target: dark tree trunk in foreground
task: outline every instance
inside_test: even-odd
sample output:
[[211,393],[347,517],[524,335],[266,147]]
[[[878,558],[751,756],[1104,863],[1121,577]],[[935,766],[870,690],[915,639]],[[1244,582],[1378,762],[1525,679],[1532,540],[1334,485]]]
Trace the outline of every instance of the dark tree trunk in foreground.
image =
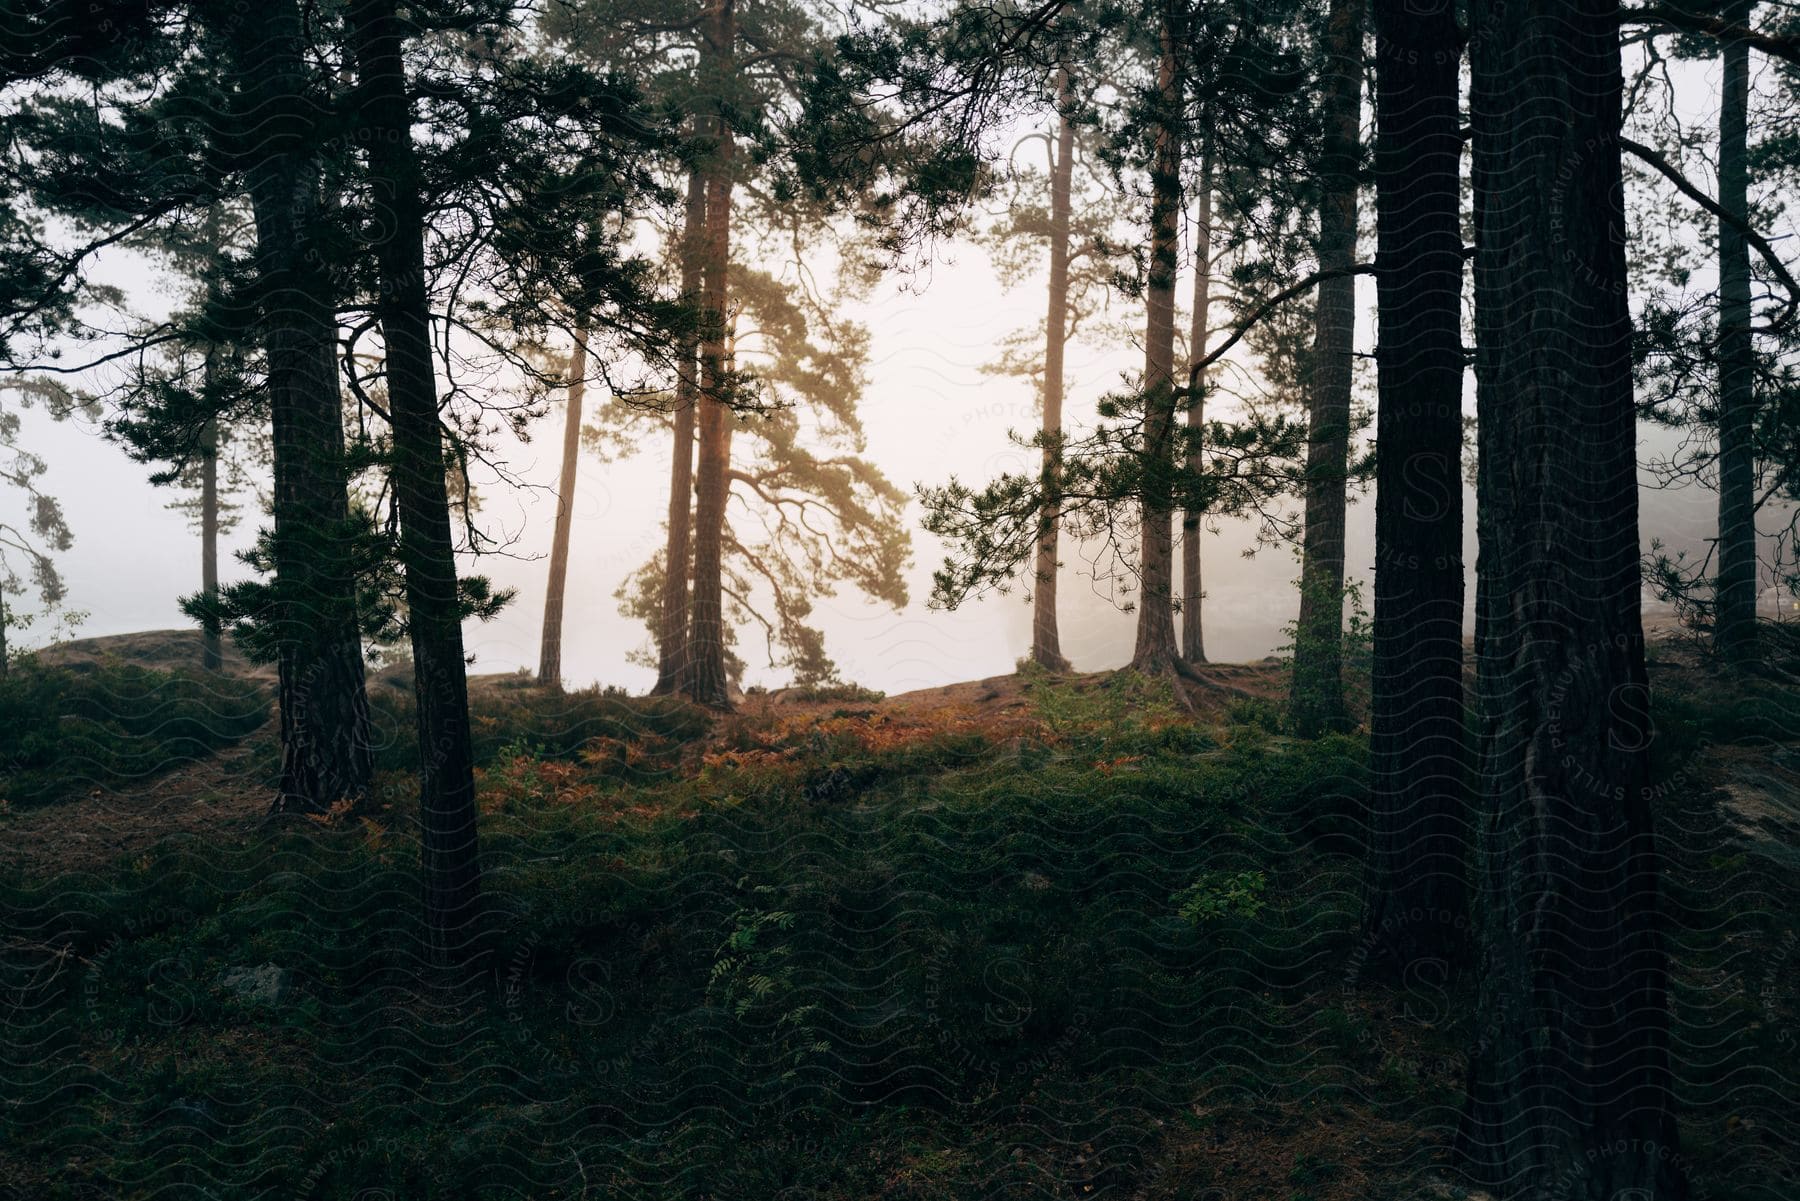
[[[728,310],[733,134],[723,113],[711,119],[715,142],[707,168],[706,237],[702,291],[706,330],[700,351],[702,388],[695,511],[693,590],[685,690],[696,702],[719,708],[730,707],[723,624],[723,555],[732,427]],[[733,0],[712,0],[704,53],[718,78],[728,72],[735,35]]]
[[[689,337],[679,349],[680,358],[673,416],[674,436],[658,637],[659,671],[652,695],[672,694],[680,689],[687,660],[690,552],[694,483],[694,444],[698,393],[697,340]],[[706,176],[696,169],[689,173],[682,243],[679,248],[681,293],[691,301],[699,297],[706,226]]]
[[1480,1007],[1460,1151],[1477,1182],[1504,1197],[1663,1201],[1684,1195],[1672,1106],[1667,1007],[1668,968],[1657,910],[1658,870],[1650,810],[1649,706],[1641,625],[1637,478],[1619,137],[1622,93],[1617,0],[1477,0],[1470,32],[1475,205],[1480,567],[1478,655],[1482,783]]
[[[1716,647],[1727,656],[1741,661],[1755,654],[1756,642],[1757,561],[1753,433],[1755,404],[1753,376],[1750,296],[1751,284],[1748,248],[1741,229],[1729,221],[1719,221],[1719,500],[1715,630]],[[1719,165],[1719,205],[1728,213],[1747,219],[1747,132],[1749,87],[1748,46],[1739,40],[1723,43]],[[1748,0],[1728,0],[1720,15],[1734,25],[1747,25],[1752,5]]]
[[357,0],[350,10],[370,167],[374,227],[381,235],[374,247],[380,276],[378,311],[384,339],[392,434],[392,478],[400,525],[400,542],[415,679],[421,759],[422,854],[426,923],[434,957],[454,961],[467,953],[479,902],[480,876],[467,687],[458,588],[430,334],[420,171],[411,137],[411,113],[402,58],[402,25],[392,0]]
[[1342,642],[1346,485],[1354,344],[1355,265],[1363,46],[1364,0],[1331,0],[1326,43],[1327,62],[1322,72],[1324,135],[1320,167],[1319,269],[1344,273],[1319,285],[1309,397],[1300,609],[1295,638],[1290,712],[1297,732],[1306,738],[1348,725],[1342,685]]
[[1373,802],[1370,888],[1366,920],[1373,960],[1399,970],[1426,961],[1454,964],[1467,944],[1466,846],[1472,827],[1464,780],[1462,476],[1461,232],[1459,74],[1461,43],[1454,0],[1374,0],[1377,47],[1377,128],[1379,396],[1371,731]]
[[247,176],[257,240],[256,259],[273,442],[272,548],[276,589],[275,635],[282,762],[273,811],[317,814],[342,801],[357,802],[366,792],[374,769],[352,567],[343,550],[349,531],[347,472],[336,354],[336,316],[327,256],[314,238],[320,222],[319,167],[313,155],[315,105],[306,85],[300,12],[292,0],[279,0],[263,9],[255,28],[232,27],[234,65],[261,134]]
[[1057,613],[1060,518],[1059,469],[1068,313],[1071,201],[1075,134],[1070,79],[1066,69],[1058,72],[1059,129],[1051,170],[1051,210],[1048,295],[1041,430],[1046,443],[1042,453],[1042,477],[1045,502],[1041,515],[1034,569],[1032,660],[1051,671],[1067,671],[1071,665],[1061,652]]
[[1173,563],[1171,461],[1175,417],[1174,362],[1174,293],[1177,270],[1183,89],[1178,69],[1176,15],[1173,4],[1163,4],[1161,24],[1161,57],[1158,74],[1159,114],[1151,176],[1152,190],[1151,239],[1146,298],[1145,368],[1143,378],[1144,430],[1138,618],[1132,667],[1142,672],[1161,673],[1175,669],[1180,662],[1173,617]]
[[[200,444],[201,489],[202,595],[209,604],[217,599],[218,592],[218,545],[220,522],[218,486],[218,429],[216,419],[209,418],[203,427]],[[205,671],[220,671],[223,662],[220,632],[210,623],[204,623],[202,631],[202,666]],[[206,364],[206,377],[209,387],[213,381],[213,358],[209,353]]]
[[578,471],[582,414],[585,393],[588,352],[588,331],[583,327],[576,331],[568,366],[565,423],[558,491],[558,503],[548,567],[547,589],[542,631],[538,683],[560,688],[565,596],[573,510]]
[[[1194,286],[1189,345],[1190,367],[1193,390],[1185,417],[1188,428],[1195,436],[1204,430],[1206,371],[1193,372],[1192,365],[1204,360],[1210,327],[1214,159],[1210,145],[1202,154],[1197,215],[1193,238],[1195,262]],[[1182,533],[1183,563],[1182,651],[1184,660],[1191,664],[1205,664],[1203,621],[1203,584],[1200,537],[1204,512],[1184,509]],[[1186,466],[1191,473],[1199,473],[1204,468],[1204,456],[1197,438],[1190,447]]]

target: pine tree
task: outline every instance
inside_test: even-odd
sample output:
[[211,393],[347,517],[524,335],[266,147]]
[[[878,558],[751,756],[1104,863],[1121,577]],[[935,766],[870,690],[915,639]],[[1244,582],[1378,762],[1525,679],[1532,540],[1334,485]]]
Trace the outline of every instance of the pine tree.
[[[1719,290],[1718,325],[1718,564],[1715,588],[1714,640],[1722,655],[1741,662],[1754,656],[1757,644],[1756,613],[1758,570],[1754,431],[1756,423],[1755,369],[1751,327],[1751,276],[1748,244],[1738,223],[1749,219],[1748,179],[1749,46],[1733,39],[1720,46],[1722,75],[1718,157],[1719,205],[1737,219],[1718,222]],[[1719,15],[1733,25],[1748,25],[1752,0],[1727,0]]]
[[[1192,232],[1194,271],[1188,350],[1189,401],[1185,418],[1189,441],[1186,466],[1191,475],[1204,474],[1205,404],[1209,375],[1206,366],[1212,306],[1212,277],[1214,266],[1214,190],[1215,154],[1205,134],[1196,187],[1196,217]],[[1204,594],[1200,537],[1205,511],[1186,507],[1182,519],[1182,657],[1189,664],[1206,664],[1203,615]]]
[[1342,676],[1344,550],[1354,345],[1354,280],[1361,143],[1360,133],[1365,0],[1333,0],[1327,19],[1320,101],[1325,133],[1320,161],[1319,266],[1334,275],[1319,285],[1308,397],[1308,446],[1306,459],[1304,549],[1293,664],[1291,715],[1295,731],[1306,738],[1347,725]]
[[[677,382],[672,416],[674,428],[664,561],[665,567],[658,612],[658,678],[652,690],[657,696],[678,692],[686,671],[689,622],[690,575],[695,436],[699,392],[698,339],[686,332],[678,346]],[[678,248],[681,296],[689,304],[697,304],[701,273],[700,240],[706,225],[706,176],[697,169],[689,172],[681,238]],[[679,564],[679,570],[667,570],[667,564]]]
[[1376,152],[1380,382],[1371,720],[1372,817],[1370,883],[1365,919],[1374,966],[1407,969],[1426,961],[1449,964],[1462,958],[1468,924],[1465,850],[1472,828],[1465,783],[1463,679],[1462,344],[1461,138],[1458,88],[1462,38],[1450,0],[1423,9],[1417,0],[1376,0]]
[[318,125],[325,102],[306,62],[306,28],[295,0],[277,0],[250,20],[245,12],[204,10],[204,19],[227,49],[228,81],[237,91],[243,128],[256,130],[253,143],[235,144],[256,228],[256,327],[262,332],[273,441],[273,528],[266,542],[266,561],[274,570],[275,588],[264,596],[241,590],[253,607],[267,606],[263,646],[272,645],[279,671],[278,698],[282,735],[282,769],[274,806],[277,811],[323,812],[335,804],[362,800],[373,772],[353,548],[362,533],[351,512],[337,361],[336,299],[323,203],[322,137]]
[[1050,161],[1051,195],[1048,266],[1049,276],[1043,359],[1041,454],[1045,506],[1039,517],[1040,527],[1033,569],[1034,598],[1031,652],[1032,661],[1051,671],[1069,671],[1071,664],[1062,653],[1057,618],[1060,518],[1057,496],[1065,382],[1064,358],[1069,321],[1070,234],[1075,143],[1075,114],[1070,72],[1066,66],[1058,69],[1056,86],[1057,134]]
[[1470,35],[1475,205],[1480,564],[1477,635],[1481,781],[1481,989],[1461,1152],[1479,1184],[1504,1196],[1682,1197],[1669,1061],[1668,966],[1658,909],[1658,862],[1652,827],[1647,685],[1639,602],[1638,507],[1620,141],[1622,87],[1617,0],[1529,6],[1488,0],[1472,5]]
[[569,357],[562,452],[557,497],[557,507],[550,556],[537,679],[541,685],[560,688],[562,681],[561,661],[565,595],[587,373],[589,331],[580,327],[575,333]]

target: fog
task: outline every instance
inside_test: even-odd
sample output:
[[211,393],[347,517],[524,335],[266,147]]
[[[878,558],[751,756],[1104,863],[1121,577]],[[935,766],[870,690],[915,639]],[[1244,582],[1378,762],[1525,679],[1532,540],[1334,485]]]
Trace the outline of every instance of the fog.
[[[983,373],[1003,334],[1038,319],[1042,293],[1029,285],[1007,292],[978,248],[955,248],[909,286],[891,281],[847,314],[867,324],[873,337],[869,381],[862,408],[870,456],[901,488],[945,482],[952,474],[972,483],[1026,464],[1033,455],[1012,442],[1008,432],[1029,433],[1038,421],[1035,389],[1029,381]],[[69,607],[86,613],[78,637],[185,625],[177,599],[199,588],[200,540],[182,515],[165,507],[178,494],[148,483],[148,468],[132,462],[86,418],[54,422],[39,409],[24,412],[23,443],[48,462],[44,485],[63,505],[76,543],[58,560],[69,588]],[[584,453],[575,502],[563,656],[566,682],[646,688],[654,673],[627,661],[628,652],[649,645],[644,627],[620,615],[614,591],[661,543],[669,466],[667,439],[657,436],[632,458],[610,463]],[[918,528],[918,505],[907,508],[914,546],[907,606],[899,613],[850,593],[821,600],[815,615],[844,678],[892,693],[1007,672],[1029,647],[1029,610],[1022,590],[978,599],[951,613],[928,607],[931,573],[944,556],[941,544]],[[507,549],[463,564],[518,592],[498,620],[470,624],[465,633],[476,673],[536,667],[562,418],[560,402],[536,425],[529,444],[501,436],[496,456],[530,486],[520,490],[479,478],[481,523]],[[1213,659],[1244,662],[1277,652],[1298,609],[1296,557],[1285,545],[1258,547],[1252,522],[1224,519],[1203,535],[1207,649]],[[1084,671],[1118,666],[1130,657],[1135,619],[1094,559],[1100,548],[1065,544],[1059,608],[1064,652]],[[1142,364],[1137,345],[1095,346],[1078,340],[1069,347],[1067,421],[1091,420],[1095,401]],[[1711,491],[1691,488],[1643,494],[1643,538],[1703,552],[1713,518]],[[1347,531],[1347,568],[1372,603],[1373,494],[1353,492]],[[769,668],[755,630],[739,631],[747,684],[782,685],[784,673]],[[223,544],[222,571],[227,580],[246,574],[232,553],[247,546],[263,516],[249,509]],[[1358,351],[1373,352],[1372,282],[1360,280]],[[1465,488],[1465,556],[1473,599],[1473,494]],[[1670,437],[1665,431],[1644,430],[1645,455]],[[1372,370],[1357,381],[1365,400],[1373,388]],[[1465,387],[1465,408],[1473,412],[1473,376]]]

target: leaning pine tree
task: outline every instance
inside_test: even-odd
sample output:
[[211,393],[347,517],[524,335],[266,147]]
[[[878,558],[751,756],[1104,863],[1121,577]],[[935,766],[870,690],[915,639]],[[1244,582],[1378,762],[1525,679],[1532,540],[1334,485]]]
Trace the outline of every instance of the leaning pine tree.
[[1658,859],[1652,831],[1648,693],[1641,621],[1637,477],[1620,142],[1622,89],[1618,0],[1479,1],[1470,7],[1479,454],[1479,577],[1477,640],[1481,784],[1481,990],[1460,1153],[1478,1183],[1502,1196],[1669,1201],[1684,1196],[1671,1089],[1667,960],[1658,908]]
[[467,681],[461,627],[463,606],[455,560],[432,350],[426,268],[423,182],[411,132],[413,122],[403,59],[404,25],[393,0],[357,0],[350,13],[376,227],[374,250],[379,275],[377,311],[384,338],[392,440],[391,477],[400,530],[400,551],[417,698],[426,926],[434,955],[447,961],[466,953],[481,892]]

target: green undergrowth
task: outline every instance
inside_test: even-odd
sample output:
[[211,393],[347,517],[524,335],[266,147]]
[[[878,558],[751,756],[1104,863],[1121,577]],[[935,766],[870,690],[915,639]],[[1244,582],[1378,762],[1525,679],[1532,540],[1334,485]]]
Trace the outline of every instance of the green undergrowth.
[[[593,732],[558,739],[551,709],[530,701],[486,728],[481,790],[487,919],[479,974],[459,987],[427,988],[421,961],[416,853],[403,820],[274,832],[244,849],[183,847],[144,856],[74,893],[53,885],[0,888],[7,1050],[0,1072],[0,1177],[54,1197],[775,1198],[1198,1197],[1413,1197],[1455,1127],[1463,1047],[1474,1037],[1467,991],[1435,977],[1395,985],[1362,978],[1358,966],[1359,845],[1367,788],[1364,742],[1349,735],[1297,742],[1255,721],[1197,722],[1128,685],[1084,693],[1040,680],[1028,720],[903,723],[853,707],[819,718],[730,718],[703,747],[692,712],[595,695],[559,701]],[[1275,1163],[1279,1191],[1255,1191],[1221,1151],[1244,1128],[1301,1133],[1253,1157]],[[223,983],[232,968],[279,968],[280,997],[256,997]],[[1697,906],[1708,868],[1701,859],[1672,901]],[[1401,1150],[1380,1132],[1403,1122]]]

